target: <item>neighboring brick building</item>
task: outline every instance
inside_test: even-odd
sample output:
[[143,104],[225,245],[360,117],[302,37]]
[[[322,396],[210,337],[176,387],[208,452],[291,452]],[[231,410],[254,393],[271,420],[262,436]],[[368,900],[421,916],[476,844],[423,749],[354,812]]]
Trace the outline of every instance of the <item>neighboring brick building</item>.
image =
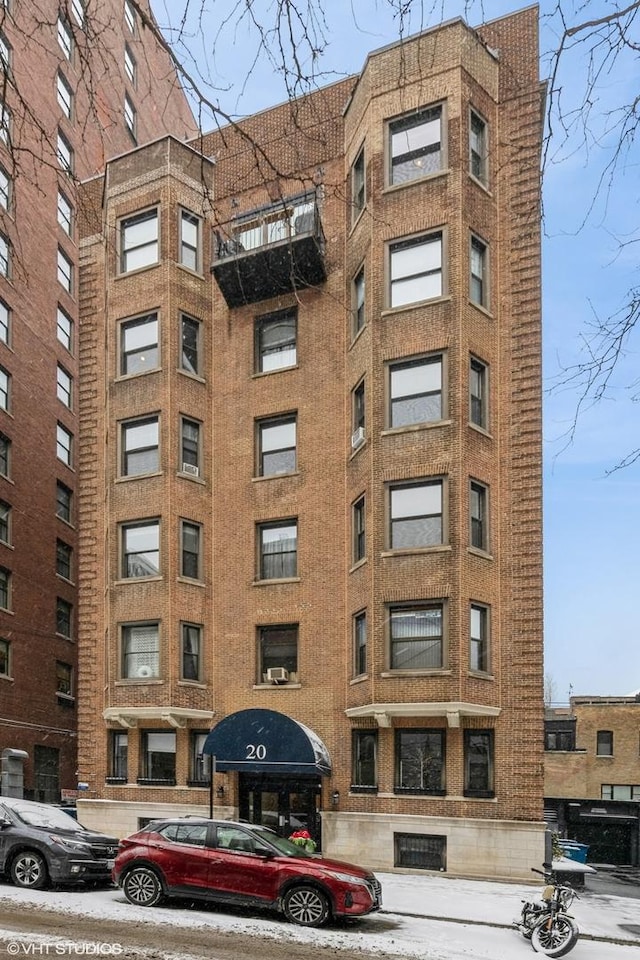
[[[106,174],[85,185],[91,215],[82,244],[83,314],[80,479],[82,485],[80,633],[80,778],[89,785],[80,802],[82,821],[124,834],[152,816],[208,810],[271,824],[285,833],[305,824],[326,851],[382,868],[420,867],[474,875],[524,877],[543,857],[540,210],[540,160],[543,90],[538,78],[537,8],[530,8],[473,30],[459,19],[369,55],[361,74],[187,145],[163,138],[107,163]],[[216,756],[210,795],[207,754]]]
[[569,708],[547,708],[545,723],[545,814],[551,826],[563,836],[590,845],[589,859],[593,862],[640,865],[640,694],[626,697],[598,696],[571,696]]
[[83,572],[78,564],[77,538],[78,280],[76,182],[103,169],[105,158],[132,149],[136,136],[145,141],[168,129],[183,137],[196,131],[185,97],[175,83],[167,57],[124,0],[100,0],[85,17],[83,0],[22,2],[4,2],[0,9],[0,60],[8,66],[3,85],[3,129],[0,138],[0,753],[14,750],[22,761],[24,795],[59,802],[62,790],[73,791],[77,783],[76,702],[77,583]]

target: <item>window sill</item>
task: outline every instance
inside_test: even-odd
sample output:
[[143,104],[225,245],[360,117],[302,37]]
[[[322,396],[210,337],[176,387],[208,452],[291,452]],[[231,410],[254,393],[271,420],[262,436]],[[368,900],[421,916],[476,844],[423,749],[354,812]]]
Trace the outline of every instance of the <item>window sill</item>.
[[488,438],[489,439],[493,440],[493,434],[486,428],[480,425],[473,422],[469,421],[469,427],[473,430]]
[[296,469],[297,470],[284,472],[276,474],[271,474],[259,476],[255,476],[251,478],[251,483],[258,483],[264,481],[300,476],[300,471]]
[[254,580],[251,586],[258,587],[262,587],[272,585],[292,584],[301,582],[301,577],[292,577],[290,578],[278,578],[259,580]]
[[196,476],[179,470],[176,472],[176,476],[194,482],[203,486],[206,486],[206,482],[204,478],[200,476]]
[[153,269],[157,269],[160,265],[160,260],[155,262],[151,263],[129,271],[123,271],[119,270],[113,278],[116,282],[132,276],[136,276]]
[[348,573],[350,574],[356,571],[366,565],[369,560],[365,557],[364,557],[353,564],[349,569]]
[[369,437],[365,437],[363,441],[359,443],[355,449],[352,448],[352,451],[349,457],[349,462],[353,460],[360,452],[362,450],[368,446]]
[[419,669],[396,669],[392,668],[379,674],[382,679],[399,679],[404,680],[408,677],[424,677],[435,676],[439,677],[452,675],[452,671],[447,668],[434,668],[418,670]]
[[491,320],[495,319],[493,312],[489,308],[470,299],[469,298],[468,302],[471,306],[481,313],[486,317]]
[[596,759],[614,760],[614,755],[612,754],[596,754]]
[[158,373],[162,372],[162,366],[157,366],[157,367],[133,373],[123,374],[117,375],[113,380],[114,383],[126,382]]
[[70,708],[75,708],[75,698],[74,696],[57,692],[57,700],[59,705]]
[[295,370],[299,369],[299,365],[297,364],[283,366],[271,370],[265,371],[257,371],[252,374],[252,379],[259,379],[283,372]]
[[349,345],[348,350],[350,351],[358,342],[367,328],[366,319],[362,326],[353,336]]
[[113,683],[116,687],[120,686],[139,685],[160,685],[164,683],[162,679],[157,677],[141,678],[132,677],[130,678],[120,678]]
[[492,561],[494,558],[492,554],[488,551],[483,550],[480,548],[470,546],[466,549],[469,554],[485,560]]
[[206,690],[208,685],[201,680],[192,680],[181,678],[177,682],[178,686],[189,688],[201,689]]
[[162,582],[163,578],[160,574],[155,576],[123,578],[112,581],[114,586],[128,585],[136,583],[149,583]]
[[383,319],[387,317],[394,316],[404,312],[421,308],[425,306],[434,305],[451,302],[453,298],[449,295],[443,295],[441,296],[413,302],[393,307],[388,307],[380,312],[380,317]]
[[400,190],[419,184],[425,185],[425,183],[435,181],[441,178],[448,176],[450,172],[449,168],[441,168],[440,170],[425,174],[424,176],[418,177],[399,183],[386,185],[381,192],[381,195],[392,194]]
[[[353,217],[353,210],[352,213],[352,220],[347,235],[347,239],[350,239],[362,219],[365,212],[367,208],[367,203],[366,199],[361,209],[357,212],[357,216]],[[353,201],[350,202],[353,204]]]
[[436,421],[425,421],[413,424],[405,425],[398,427],[390,427],[381,431],[381,436],[392,436],[419,431],[450,426],[454,423],[449,418]]
[[75,586],[75,581],[59,573],[56,573],[56,575],[57,579],[72,586]]
[[452,546],[448,544],[440,544],[438,545],[381,551],[380,557],[383,558],[393,558],[419,555],[417,556],[443,553],[448,553],[452,552]]
[[489,188],[487,184],[475,176],[469,170],[469,179],[485,193],[489,197],[493,199],[494,195],[492,191]]
[[177,576],[177,582],[202,588],[206,586],[206,582],[198,578],[193,578],[182,576]]
[[191,380],[204,385],[206,384],[206,379],[202,375],[192,372],[181,367],[176,368],[177,373]]
[[265,683],[254,683],[251,689],[263,691],[269,689],[277,690],[292,689],[301,689],[302,685],[300,682],[296,681],[290,682],[288,681],[284,683],[273,683],[269,682]]
[[370,675],[366,673],[353,678],[349,682],[350,686],[358,684],[368,680]]
[[468,672],[468,676],[471,678],[483,680],[488,681],[495,681],[495,676],[491,673],[486,671],[474,670],[470,669]]
[[14,681],[14,677],[10,675],[6,674],[0,674],[0,681],[4,681],[6,682],[13,683]]
[[124,475],[116,477],[114,480],[116,484],[161,476],[163,475],[162,471],[154,471],[154,472],[130,475]]

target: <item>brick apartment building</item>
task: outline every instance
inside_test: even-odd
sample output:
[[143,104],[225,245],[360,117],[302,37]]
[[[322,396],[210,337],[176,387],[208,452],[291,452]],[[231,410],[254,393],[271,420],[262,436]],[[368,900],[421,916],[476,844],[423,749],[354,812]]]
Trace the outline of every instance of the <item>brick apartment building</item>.
[[103,170],[106,158],[132,149],[138,139],[145,141],[168,129],[183,137],[196,131],[185,97],[170,79],[168,58],[139,27],[138,16],[124,0],[101,0],[85,15],[83,0],[5,0],[0,7],[0,58],[4,72],[0,140],[0,752],[4,757],[2,790],[23,789],[25,796],[52,801],[77,785],[77,583],[82,574],[78,563],[77,502],[79,309],[76,182]]
[[545,722],[545,816],[551,828],[563,836],[589,845],[590,862],[640,865],[640,693],[632,696],[572,696],[568,707],[547,708]]
[[541,501],[540,147],[544,93],[538,77],[537,8],[531,7],[473,30],[458,19],[370,54],[360,74],[190,143],[164,136],[107,162],[105,173],[85,183],[81,262],[80,529],[80,620],[79,778],[88,786],[78,802],[82,821],[124,834],[157,815],[207,812],[267,823],[286,833],[305,825],[326,851],[382,868],[420,867],[474,875],[523,876],[544,857],[543,780]]

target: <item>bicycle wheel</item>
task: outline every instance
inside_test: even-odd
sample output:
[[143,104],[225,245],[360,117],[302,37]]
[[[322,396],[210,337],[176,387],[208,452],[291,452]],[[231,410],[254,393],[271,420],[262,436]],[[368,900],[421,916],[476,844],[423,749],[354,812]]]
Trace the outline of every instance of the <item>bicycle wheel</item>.
[[550,957],[561,957],[568,953],[575,945],[578,939],[579,933],[578,927],[572,919],[566,915],[558,914],[550,920],[546,918],[536,925],[532,934],[531,943],[534,950]]

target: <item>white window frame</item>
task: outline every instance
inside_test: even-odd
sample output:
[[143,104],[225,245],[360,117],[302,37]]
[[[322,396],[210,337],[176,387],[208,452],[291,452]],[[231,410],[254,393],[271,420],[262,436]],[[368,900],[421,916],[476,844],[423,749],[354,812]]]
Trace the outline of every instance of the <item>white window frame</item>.
[[56,153],[59,165],[64,172],[71,175],[73,171],[74,159],[74,152],[69,142],[61,130],[58,130],[57,139]]
[[[486,187],[488,183],[488,123],[478,111],[471,107],[469,114],[469,171],[472,177]],[[474,131],[474,123],[481,125],[481,132]]]
[[365,208],[367,202],[366,191],[366,163],[365,146],[363,143],[351,167],[351,202],[352,206],[351,221],[353,225]]
[[61,247],[58,247],[57,260],[57,277],[58,281],[65,291],[73,296],[74,282],[74,268],[73,263]]
[[57,38],[59,46],[67,60],[71,62],[73,54],[73,34],[70,27],[64,18],[59,14],[57,21]]
[[469,637],[470,646],[469,651],[469,669],[474,672],[490,673],[490,610],[486,604],[471,602],[470,607]]
[[58,304],[57,311],[56,329],[57,335],[57,339],[65,348],[70,353],[72,352],[73,342],[73,320],[65,310]]
[[73,208],[71,203],[62,191],[58,189],[57,200],[57,220],[60,227],[68,237],[72,237],[73,227]]
[[57,397],[68,409],[72,409],[73,393],[73,378],[59,363],[57,366]]
[[[119,325],[120,343],[118,376],[124,377],[137,376],[159,369],[160,364],[159,317],[155,310],[147,314],[122,320]],[[135,361],[136,369],[128,369]]]
[[57,459],[64,463],[70,467],[72,466],[73,446],[73,434],[59,422],[57,425],[56,452]]
[[10,345],[11,339],[11,308],[0,298],[0,341],[6,345]]
[[[389,385],[388,390],[389,399],[388,418],[389,429],[399,429],[408,428],[416,424],[441,422],[445,416],[445,357],[443,353],[436,353],[415,357],[409,357],[393,361],[388,364]],[[412,400],[422,401],[428,406],[431,398],[438,398],[438,416],[427,416],[412,418],[410,412],[403,416],[397,411],[401,404],[410,404]],[[407,392],[408,386],[403,387],[403,380],[413,381],[416,375],[402,376],[410,371],[418,371],[417,377],[423,381],[420,391],[413,388],[412,392]]]
[[392,187],[411,183],[418,179],[440,173],[444,169],[445,157],[445,115],[444,102],[429,105],[388,121],[388,184]]
[[[179,261],[181,265],[197,273],[201,273],[202,261],[201,249],[202,245],[202,219],[189,210],[181,209],[179,213]],[[195,238],[186,235],[185,230],[186,223],[195,230]]]
[[486,241],[477,235],[472,233],[470,237],[469,250],[469,299],[476,305],[488,311],[490,299],[489,247]]
[[11,242],[4,234],[0,233],[0,275],[8,279],[11,277]]
[[124,62],[125,74],[135,89],[137,82],[137,63],[135,57],[132,52],[129,44],[125,43],[124,54]]
[[134,105],[129,96],[125,92],[124,101],[124,120],[127,128],[134,139],[136,139],[137,123],[137,113]]
[[[444,293],[444,232],[439,230],[391,242],[388,247],[389,265],[389,307],[393,309],[404,308],[425,301],[440,299]],[[428,284],[428,289],[421,290],[422,284]]]
[[83,0],[70,0],[70,4],[73,16],[79,27],[83,28],[85,15]]
[[[119,223],[120,253],[120,273],[124,274],[151,267],[159,264],[160,240],[160,217],[158,208],[154,207],[137,212],[121,219]],[[150,232],[149,237],[142,235],[142,239],[136,242],[135,237],[136,228],[143,224],[150,223],[155,222],[155,236]],[[136,257],[142,255],[142,261],[132,266],[128,266],[128,260],[132,254]],[[134,242],[131,242],[131,232],[134,232]],[[129,232],[129,242],[127,237]]]
[[[156,414],[121,422],[121,477],[138,477],[157,473],[160,469],[160,417]],[[139,459],[142,465],[142,470],[135,467]],[[154,459],[154,464],[147,463],[147,459]]]
[[[140,680],[155,679],[159,677],[160,669],[160,625],[158,621],[143,621],[126,623],[121,625],[121,678],[129,680]],[[135,641],[137,641],[137,646],[144,649],[129,649],[136,646]],[[129,663],[133,664],[130,668]]]
[[[147,520],[133,521],[121,524],[120,531],[121,555],[120,559],[121,563],[120,575],[122,580],[135,580],[157,578],[161,576],[160,523],[158,518]],[[144,561],[139,568],[140,572],[135,572],[135,567],[130,564],[130,559],[149,557],[148,569],[144,569]],[[138,549],[133,549],[137,538],[140,542]]]
[[12,392],[11,375],[4,367],[0,367],[0,409],[10,413],[11,407],[11,394]]
[[58,103],[63,113],[67,119],[71,120],[73,115],[73,109],[74,93],[70,85],[62,73],[59,70],[56,76],[56,93]]
[[135,37],[137,30],[137,14],[132,4],[128,0],[124,0],[124,20],[131,34]]
[[[257,421],[258,465],[258,476],[265,477],[280,476],[295,472],[297,468],[297,414],[287,414],[280,416]],[[265,458],[283,456],[287,468],[274,470],[266,465]]]
[[[447,542],[445,527],[445,480],[441,477],[389,485],[389,549],[395,551],[409,551],[442,546]],[[422,529],[427,536],[422,537]],[[430,534],[431,526],[435,531]]]

